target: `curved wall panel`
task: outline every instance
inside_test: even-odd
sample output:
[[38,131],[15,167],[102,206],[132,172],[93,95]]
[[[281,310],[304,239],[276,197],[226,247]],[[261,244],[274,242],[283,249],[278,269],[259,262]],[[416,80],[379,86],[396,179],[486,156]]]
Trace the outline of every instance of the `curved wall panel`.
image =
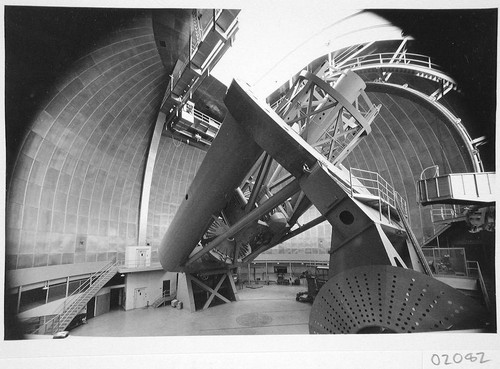
[[125,247],[136,243],[141,186],[148,145],[167,80],[154,40],[150,17],[145,15],[128,21],[118,30],[110,34],[99,44],[62,74],[49,101],[39,110],[26,135],[16,160],[8,192],[6,232],[7,269],[15,269],[108,260],[115,256],[123,257]]
[[381,104],[382,108],[372,125],[372,133],[365,138],[353,151],[344,162],[344,166],[369,170],[377,172],[392,185],[402,196],[406,197],[410,211],[410,220],[412,228],[417,237],[420,241],[433,235],[434,229],[431,221],[429,208],[420,209],[416,201],[416,182],[420,177],[421,172],[426,168],[433,165],[438,165],[441,173],[457,173],[474,171],[473,163],[459,134],[445,120],[415,99],[410,99],[406,96],[377,92],[369,92],[368,96],[375,105]]
[[158,254],[158,247],[191,183],[206,153],[205,151],[196,148],[162,135],[159,147],[154,169],[150,195],[149,208],[147,227],[147,242],[152,246],[152,261],[159,261]]

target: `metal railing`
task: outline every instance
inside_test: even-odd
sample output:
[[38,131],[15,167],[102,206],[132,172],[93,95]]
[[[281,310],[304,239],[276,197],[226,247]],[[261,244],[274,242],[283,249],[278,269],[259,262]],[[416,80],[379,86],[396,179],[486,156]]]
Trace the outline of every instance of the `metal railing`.
[[355,196],[355,192],[357,191],[361,194],[366,191],[378,199],[379,203],[379,211],[382,216],[383,204],[385,204],[395,210],[399,204],[399,206],[401,211],[405,217],[408,217],[408,210],[407,201],[382,177],[376,172],[355,168],[350,168],[350,177],[351,197]]
[[478,262],[476,261],[467,261],[467,267],[468,275],[476,277],[478,281],[483,297],[484,301],[485,304],[487,309],[490,310],[491,306],[491,302],[490,301],[489,296],[483,276]]
[[430,211],[431,215],[431,219],[433,223],[437,223],[450,222],[456,219],[463,217],[463,214],[466,209],[466,206],[460,205],[442,205],[437,208],[433,207]]
[[160,306],[164,303],[168,301],[170,299],[174,299],[176,295],[177,294],[171,294],[169,290],[165,291],[164,291],[154,299],[152,304],[150,306],[154,308],[156,308]]
[[423,250],[426,260],[432,271],[434,276],[462,278],[472,278],[477,280],[487,309],[489,310],[491,306],[489,295],[481,269],[479,263],[476,261],[470,261],[466,259],[465,248],[425,248]]
[[427,262],[430,267],[433,274],[439,276],[469,277],[469,272],[467,268],[467,262],[464,248],[425,248],[423,251]]
[[[200,54],[199,50],[202,46],[211,32],[220,32],[220,22],[224,15],[231,12],[226,9],[206,9],[200,10],[192,11],[191,15],[192,19],[192,25],[188,43],[181,52],[173,71],[161,105],[163,107],[171,96],[172,98],[172,92],[176,89],[176,97],[179,101],[173,105],[184,104],[190,94],[189,92],[196,89],[194,86],[201,82],[199,73],[203,74],[207,70],[211,69],[225,51],[224,45],[229,41],[221,40],[208,55]],[[237,24],[236,16],[228,29],[224,30],[225,34],[220,36],[231,38],[238,28],[233,24]],[[205,58],[203,64],[196,67],[192,63],[197,55],[204,55]],[[177,88],[179,83],[182,88]],[[170,109],[175,106],[169,106]]]
[[99,281],[102,276],[107,274],[114,268],[123,263],[123,261],[113,261],[107,264],[99,270],[91,275],[83,284],[64,300],[64,302],[54,311],[50,315],[52,318],[47,321],[43,322],[43,324],[35,329],[31,334],[45,334],[46,332],[50,332],[54,333],[59,330],[60,326],[64,319],[65,315],[77,304],[87,297],[89,290]]
[[207,130],[213,131],[215,135],[217,133],[221,125],[221,123],[213,118],[203,113],[196,109],[194,109],[194,116],[196,120],[197,123]]
[[445,199],[464,199],[472,201],[489,201],[493,199],[495,186],[495,172],[478,172],[476,173],[452,173],[418,181],[418,201],[425,204],[434,201],[439,201]]
[[406,216],[404,214],[400,203],[396,201],[396,209],[400,218],[404,228],[407,234],[408,240],[413,246],[413,248],[417,255],[419,261],[425,274],[432,276],[433,274],[431,269],[427,262],[424,254],[420,244],[417,239],[412,229],[411,228]]
[[203,26],[200,21],[201,15],[198,9],[193,9],[191,14],[192,16],[192,22],[191,43],[190,41],[191,47],[191,53],[194,53],[194,51],[203,38]]
[[122,260],[116,265],[118,266],[129,269],[140,268],[147,268],[156,267],[161,264],[160,263],[160,262],[156,260],[157,261],[133,260]]
[[[189,138],[207,145],[211,144],[217,135],[221,125],[221,123],[215,119],[199,111],[193,107],[193,105],[189,105],[188,101],[177,114],[177,116],[172,127],[178,132],[185,135]],[[191,106],[189,110],[185,107]]]
[[[193,26],[191,34],[191,51],[193,55],[196,51],[196,50],[201,43],[207,36],[211,29],[212,29],[217,25],[217,21],[222,13],[224,9],[199,10],[197,9],[192,11],[193,21]],[[194,18],[196,12],[196,18],[202,18],[195,20]]]
[[335,55],[335,65],[341,65],[345,63],[345,62],[353,57],[359,49],[359,45],[353,45],[348,47],[337,55]]
[[418,54],[405,52],[395,56],[394,52],[389,52],[387,53],[381,53],[371,54],[354,58],[350,62],[346,62],[342,65],[342,69],[347,69],[376,64],[383,64],[385,65],[390,64],[394,65],[401,64],[413,65],[444,72],[442,67],[432,61],[432,60],[429,56]]

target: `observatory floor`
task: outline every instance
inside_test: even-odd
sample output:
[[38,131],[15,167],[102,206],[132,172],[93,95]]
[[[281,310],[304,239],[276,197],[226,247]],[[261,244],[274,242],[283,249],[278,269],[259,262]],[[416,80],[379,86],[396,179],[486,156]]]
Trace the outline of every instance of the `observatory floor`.
[[115,310],[91,319],[85,324],[72,330],[69,335],[76,336],[100,336],[123,337],[146,336],[182,336],[205,335],[267,335],[290,334],[309,334],[308,322],[311,304],[295,302],[296,293],[307,290],[307,286],[292,286],[264,285],[260,288],[244,288],[238,290],[240,301],[216,306],[203,311],[191,313],[187,310],[178,310],[169,306],[157,308],[146,308],[127,311],[121,310]]

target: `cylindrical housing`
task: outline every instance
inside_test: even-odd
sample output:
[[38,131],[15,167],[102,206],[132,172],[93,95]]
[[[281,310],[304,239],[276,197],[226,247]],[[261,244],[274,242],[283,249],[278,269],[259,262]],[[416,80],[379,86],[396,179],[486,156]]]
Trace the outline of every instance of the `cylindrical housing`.
[[352,104],[359,95],[361,91],[365,89],[366,85],[364,81],[355,73],[349,70],[347,72],[343,73],[333,86],[333,88],[341,94],[348,102]]
[[240,124],[228,112],[219,131],[175,215],[159,247],[159,253],[160,261],[164,269],[168,271],[182,271],[182,266],[196,246],[209,225],[212,215],[222,210],[249,170],[262,153],[262,149],[246,134]]

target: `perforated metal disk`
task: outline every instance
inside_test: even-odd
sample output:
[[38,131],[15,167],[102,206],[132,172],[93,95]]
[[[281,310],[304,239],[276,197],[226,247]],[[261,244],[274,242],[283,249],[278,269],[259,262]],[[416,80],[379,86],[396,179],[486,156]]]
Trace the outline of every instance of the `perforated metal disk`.
[[311,311],[309,325],[310,333],[327,334],[372,333],[404,333],[472,329],[486,329],[488,325],[488,315],[486,309],[477,302],[459,291],[433,278],[415,271],[391,266],[365,266],[351,269],[334,276],[322,287],[315,299]]

